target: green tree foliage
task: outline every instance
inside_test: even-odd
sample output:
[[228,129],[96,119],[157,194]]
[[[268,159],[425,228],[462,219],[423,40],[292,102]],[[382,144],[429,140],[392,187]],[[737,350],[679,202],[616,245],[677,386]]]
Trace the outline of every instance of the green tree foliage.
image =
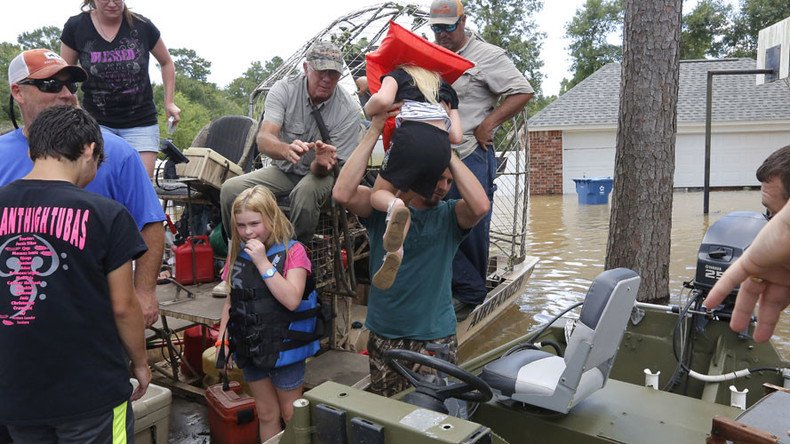
[[[224,91],[219,89],[216,85],[177,74],[175,103],[181,110],[181,120],[176,129],[173,137],[175,145],[182,149],[187,149],[201,128],[215,118],[226,115],[241,114],[246,114],[244,107],[234,102]],[[168,137],[166,130],[166,119],[163,108],[164,96],[164,87],[158,83],[154,88],[154,100],[159,111],[158,120],[162,137]]]
[[227,86],[225,90],[231,100],[244,108],[248,107],[249,96],[254,89],[267,78],[283,63],[283,59],[278,56],[276,56],[264,63],[257,61],[252,62],[249,68],[239,77],[235,79]]
[[[7,77],[8,67],[13,58],[20,53],[21,49],[18,45],[6,42],[0,42],[0,70],[3,74],[0,84],[0,102],[2,111],[0,111],[0,135],[13,128],[8,113],[8,109],[9,105],[8,100],[10,93]],[[18,109],[14,106],[14,111],[18,121],[20,120]]]
[[207,82],[207,79],[211,72],[211,62],[197,55],[196,51],[186,48],[169,49],[170,54],[173,59],[175,67],[177,73],[195,80],[202,82]]
[[756,58],[756,54],[759,30],[778,22],[790,16],[790,2],[783,0],[740,0],[740,10],[734,21],[731,32],[724,36],[724,43],[728,49],[728,55],[734,57],[745,57]]
[[623,13],[623,0],[587,0],[584,5],[579,8],[573,18],[566,26],[566,37],[570,39],[571,43],[569,47],[574,75],[570,80],[564,79],[561,85],[561,93],[565,92],[608,63],[622,60],[622,44],[610,44],[607,39],[615,32],[622,33]]
[[723,37],[728,33],[733,11],[731,6],[722,0],[701,0],[691,12],[684,16],[681,37],[681,59],[701,59],[706,57],[719,58],[727,54]]
[[56,26],[46,26],[30,32],[24,32],[17,37],[17,41],[23,50],[39,48],[47,48],[59,53],[61,44],[60,37],[62,32],[60,28]]
[[533,87],[538,97],[542,96],[541,91],[541,85],[543,77],[541,70],[543,63],[540,57],[541,46],[547,34],[537,31],[538,27],[533,17],[543,8],[543,0],[470,0],[465,3],[465,10],[480,32],[484,40],[506,50],[520,72],[524,73]]

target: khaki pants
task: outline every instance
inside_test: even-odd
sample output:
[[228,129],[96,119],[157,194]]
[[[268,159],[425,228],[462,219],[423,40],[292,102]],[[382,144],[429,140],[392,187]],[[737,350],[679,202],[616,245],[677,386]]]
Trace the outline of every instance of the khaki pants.
[[334,176],[319,177],[309,173],[304,176],[285,173],[275,166],[269,166],[228,180],[221,186],[220,199],[222,215],[222,222],[226,233],[230,236],[235,227],[231,227],[231,212],[233,201],[243,191],[256,185],[263,185],[273,192],[276,197],[290,196],[290,219],[295,228],[296,239],[308,246],[319,220],[320,210],[323,204],[330,195],[334,182]]

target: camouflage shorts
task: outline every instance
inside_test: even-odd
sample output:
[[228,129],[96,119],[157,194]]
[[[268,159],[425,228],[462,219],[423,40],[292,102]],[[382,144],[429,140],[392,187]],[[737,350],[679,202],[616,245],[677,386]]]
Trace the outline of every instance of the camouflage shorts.
[[[383,396],[390,397],[410,387],[408,381],[384,362],[383,353],[390,349],[404,349],[432,355],[435,353],[427,350],[426,346],[431,343],[439,347],[446,346],[446,350],[442,350],[440,357],[452,363],[457,363],[457,340],[455,335],[431,340],[401,339],[390,339],[382,337],[370,332],[368,343],[368,348],[371,383],[369,391]],[[415,371],[419,371],[418,367]]]

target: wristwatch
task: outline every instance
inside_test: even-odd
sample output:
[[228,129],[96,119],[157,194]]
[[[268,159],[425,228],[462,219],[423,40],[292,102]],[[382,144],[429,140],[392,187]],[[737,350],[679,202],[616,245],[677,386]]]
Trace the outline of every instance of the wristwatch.
[[275,267],[271,267],[261,274],[262,279],[265,280],[272,277],[277,273],[277,269]]

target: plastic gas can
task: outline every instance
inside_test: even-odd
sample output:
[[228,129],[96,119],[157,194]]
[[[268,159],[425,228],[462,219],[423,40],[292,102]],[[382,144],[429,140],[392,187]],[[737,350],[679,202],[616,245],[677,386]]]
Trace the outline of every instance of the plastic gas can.
[[186,241],[181,245],[173,246],[172,250],[175,258],[174,275],[176,281],[183,285],[208,282],[212,282],[215,280],[213,259],[213,253],[210,245],[208,236],[203,235],[201,236],[193,236],[187,237]]

